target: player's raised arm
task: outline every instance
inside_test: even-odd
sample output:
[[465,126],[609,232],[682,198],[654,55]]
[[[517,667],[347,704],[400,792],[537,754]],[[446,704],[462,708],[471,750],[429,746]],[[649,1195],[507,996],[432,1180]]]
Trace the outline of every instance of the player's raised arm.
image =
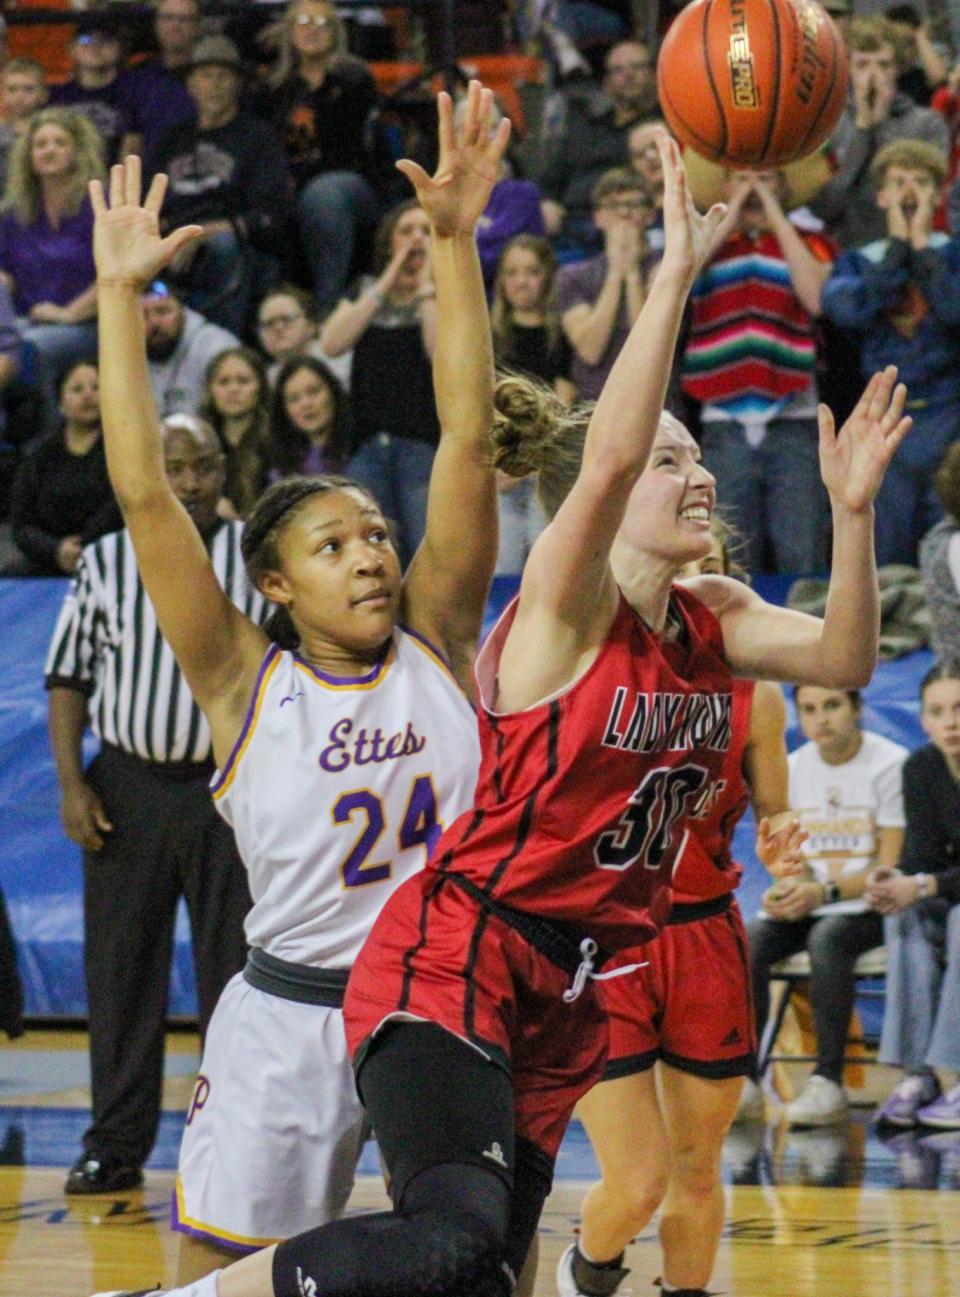
[[98,180],[91,183],[99,311],[100,390],[104,439],[111,482],[135,546],[139,568],[165,637],[169,641],[194,695],[211,722],[216,748],[229,748],[233,714],[239,732],[257,668],[269,641],[231,603],[216,579],[199,531],[170,487],[165,470],[160,425],[147,367],[140,293],[184,246],[199,235],[199,227],[184,227],[161,239],[157,222],[166,187],[166,176],[155,176],[146,199],[141,203],[140,159],[130,156],[111,169],[108,201]]
[[911,419],[903,414],[907,388],[897,382],[897,370],[892,366],[872,376],[853,412],[837,434],[830,409],[819,406],[821,474],[830,498],[833,520],[833,550],[827,602],[823,619],[767,604],[747,588],[723,578],[703,578],[695,587],[720,616],[728,660],[738,674],[795,683],[841,688],[864,687],[871,679],[876,663],[879,628],[879,597],[874,548],[874,501],[889,462],[910,428]]
[[491,133],[492,92],[472,80],[460,129],[454,127],[452,99],[445,92],[438,95],[439,162],[433,178],[411,161],[398,164],[416,189],[417,199],[431,222],[433,272],[437,295],[437,335],[433,358],[434,388],[441,432],[430,481],[425,537],[407,572],[404,591],[405,615],[410,624],[441,643],[465,680],[480,631],[484,604],[496,562],[498,526],[497,497],[488,441],[493,417],[494,364],[489,318],[475,236],[477,222],[486,207],[509,136],[509,123],[506,119]]
[[573,657],[603,638],[616,607],[616,590],[608,558],[631,491],[646,464],[659,424],[686,298],[708,252],[724,209],[718,205],[702,216],[692,204],[679,151],[674,141],[661,131],[658,141],[664,172],[665,252],[643,307],[611,371],[589,421],[578,479],[534,547],[523,576],[518,623],[530,616],[551,618],[567,643],[567,655]]

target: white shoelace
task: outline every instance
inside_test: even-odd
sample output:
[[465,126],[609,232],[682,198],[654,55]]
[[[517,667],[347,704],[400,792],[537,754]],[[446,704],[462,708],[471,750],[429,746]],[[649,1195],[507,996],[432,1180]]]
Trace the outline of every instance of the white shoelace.
[[567,1003],[574,1003],[582,993],[588,980],[603,981],[631,973],[647,965],[649,961],[644,961],[631,964],[603,973],[594,973],[594,963],[599,947],[592,938],[584,938],[580,944],[581,961],[574,975],[571,985],[563,994],[562,999]]

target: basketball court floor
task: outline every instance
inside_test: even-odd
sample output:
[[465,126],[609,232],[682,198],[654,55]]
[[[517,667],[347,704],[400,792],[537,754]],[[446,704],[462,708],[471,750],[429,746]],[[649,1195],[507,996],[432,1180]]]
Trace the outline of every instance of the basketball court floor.
[[[849,1125],[835,1131],[791,1132],[772,1118],[768,1125],[734,1129],[724,1151],[724,1173],[728,1188],[728,1222],[712,1287],[722,1297],[943,1297],[960,1294],[960,1135],[902,1136],[884,1144],[869,1130],[868,1109],[856,1109]],[[142,1191],[90,1198],[65,1198],[61,1192],[66,1168],[75,1157],[90,1113],[85,1038],[82,1033],[34,1032],[0,1050],[0,1297],[83,1297],[103,1289],[165,1285],[172,1282],[175,1246],[166,1225],[179,1135],[197,1061],[196,1036],[174,1033],[169,1040],[162,1127]],[[596,1168],[580,1124],[574,1122],[561,1151],[555,1188],[542,1220],[537,1297],[554,1297],[553,1275],[557,1257],[576,1229],[580,1199]],[[655,1225],[635,1241],[627,1256],[632,1273],[624,1286],[635,1297],[655,1297],[658,1256]],[[351,1208],[360,1212],[385,1205],[374,1148],[368,1147]],[[874,1085],[880,1090],[889,1078],[873,1067]]]

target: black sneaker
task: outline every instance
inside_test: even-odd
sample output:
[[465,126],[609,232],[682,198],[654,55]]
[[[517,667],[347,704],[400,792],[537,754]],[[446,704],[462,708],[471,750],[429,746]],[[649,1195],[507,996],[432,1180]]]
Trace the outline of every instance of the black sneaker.
[[83,1153],[70,1169],[64,1187],[65,1194],[96,1194],[136,1188],[143,1183],[143,1172],[139,1166],[101,1160],[95,1153]]

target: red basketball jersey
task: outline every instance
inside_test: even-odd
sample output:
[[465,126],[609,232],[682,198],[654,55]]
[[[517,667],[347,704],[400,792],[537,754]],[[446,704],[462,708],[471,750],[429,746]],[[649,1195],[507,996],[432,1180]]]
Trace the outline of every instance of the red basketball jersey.
[[734,679],[732,683],[732,707],[731,742],[724,761],[722,778],[715,784],[713,799],[702,804],[697,814],[688,823],[689,839],[674,874],[671,889],[674,902],[685,903],[709,900],[734,890],[739,883],[742,870],[731,854],[733,831],[749,803],[749,789],[744,776],[743,759],[749,735],[750,717],[754,687],[754,681]]
[[481,762],[474,808],[457,819],[440,839],[427,872],[460,873],[492,900],[550,919],[578,924],[609,953],[645,941],[658,930],[671,904],[669,880],[687,839],[687,820],[716,796],[716,784],[725,777],[732,736],[732,675],[724,660],[721,629],[714,615],[691,592],[675,587],[670,596],[685,630],[675,643],[661,642],[623,598],[607,638],[594,662],[580,679],[554,697],[519,713],[500,714],[492,708],[501,650],[516,613],[515,601],[504,613],[477,658]]

